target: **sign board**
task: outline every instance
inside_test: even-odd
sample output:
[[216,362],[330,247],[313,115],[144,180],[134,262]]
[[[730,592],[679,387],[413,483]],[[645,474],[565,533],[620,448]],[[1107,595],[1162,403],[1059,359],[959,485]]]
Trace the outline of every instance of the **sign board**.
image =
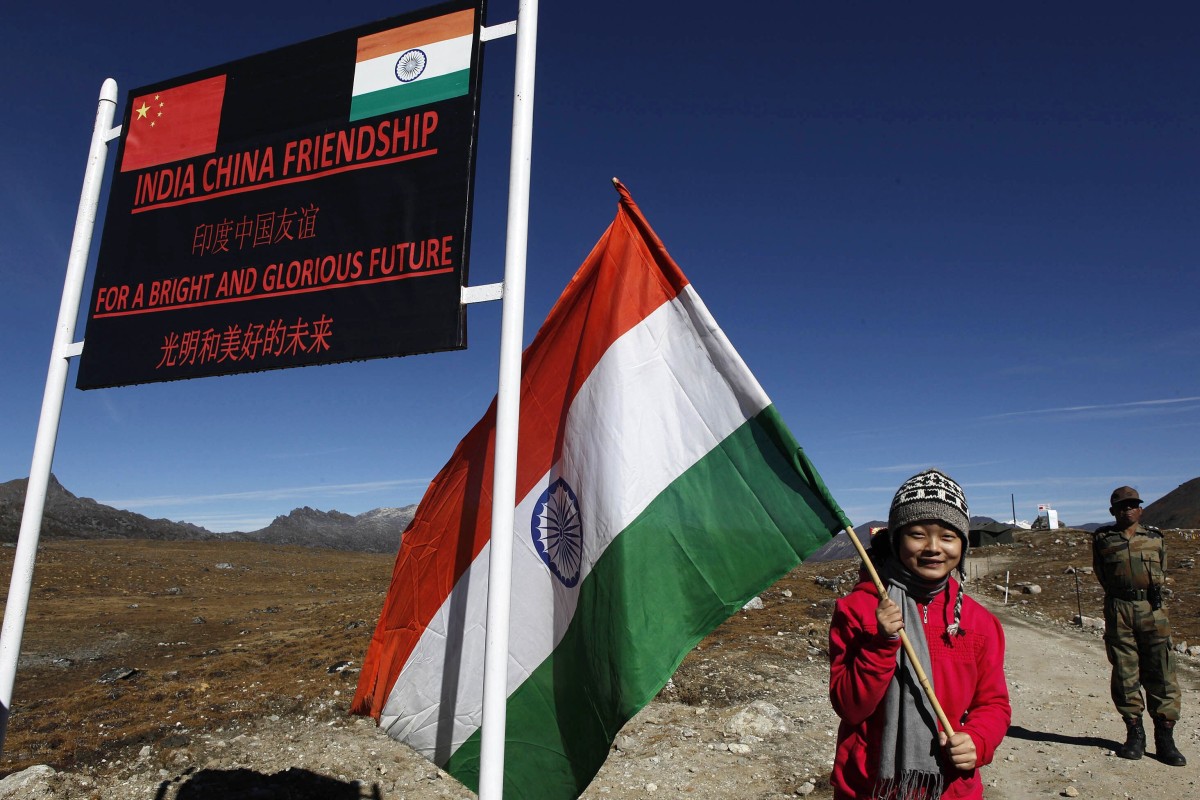
[[484,0],[457,0],[132,90],[129,94],[98,259],[77,386],[87,389],[458,349],[467,346],[461,288],[466,282],[481,63],[480,28]]
[[1049,529],[1054,530],[1058,528],[1058,512],[1048,504],[1038,504],[1039,517],[1045,516],[1047,519],[1047,525]]

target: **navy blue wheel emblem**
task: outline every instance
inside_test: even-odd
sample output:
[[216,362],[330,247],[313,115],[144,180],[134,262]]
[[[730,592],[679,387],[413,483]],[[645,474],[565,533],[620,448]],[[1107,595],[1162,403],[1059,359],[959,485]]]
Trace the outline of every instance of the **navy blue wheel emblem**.
[[422,50],[414,48],[407,51],[400,55],[395,66],[395,72],[397,79],[404,83],[408,83],[420,77],[426,67],[428,60],[427,56]]
[[531,532],[535,549],[557,579],[568,588],[575,586],[580,578],[582,555],[582,524],[578,501],[572,489],[563,479],[559,478],[551,484],[534,505],[531,522]]

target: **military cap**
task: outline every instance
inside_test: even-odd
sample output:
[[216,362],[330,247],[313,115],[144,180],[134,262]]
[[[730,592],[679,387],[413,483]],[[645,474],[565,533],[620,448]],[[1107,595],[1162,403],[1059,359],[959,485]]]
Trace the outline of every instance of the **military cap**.
[[1130,501],[1135,501],[1139,505],[1143,503],[1137,490],[1129,486],[1123,486],[1114,490],[1110,498],[1110,506],[1115,507],[1120,503]]

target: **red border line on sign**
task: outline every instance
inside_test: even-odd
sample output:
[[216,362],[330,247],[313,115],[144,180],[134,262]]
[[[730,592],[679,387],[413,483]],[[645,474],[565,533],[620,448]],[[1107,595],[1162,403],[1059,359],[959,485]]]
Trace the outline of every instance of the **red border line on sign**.
[[92,314],[93,319],[130,316],[161,312],[220,305],[295,295],[335,289],[350,288],[399,280],[404,279],[439,275],[455,272],[453,267],[439,269],[344,283],[300,288],[290,290],[211,300],[199,302],[123,311]]
[[389,159],[362,163],[351,164],[319,172],[231,189],[201,196],[149,205],[131,209],[130,214],[137,214],[149,211],[179,206],[268,188],[313,180],[350,171],[388,165],[418,158],[437,155],[438,149],[434,148],[429,150],[397,156]]

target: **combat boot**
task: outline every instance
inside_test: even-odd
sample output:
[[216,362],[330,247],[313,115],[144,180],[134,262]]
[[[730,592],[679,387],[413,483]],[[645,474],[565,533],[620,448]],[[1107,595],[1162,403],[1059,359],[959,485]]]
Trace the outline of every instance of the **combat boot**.
[[1127,737],[1125,743],[1116,750],[1116,755],[1122,758],[1133,760],[1141,759],[1145,753],[1146,743],[1146,735],[1141,716],[1123,718],[1127,728]]
[[1174,720],[1154,719],[1156,756],[1162,763],[1172,766],[1186,766],[1186,759],[1177,748],[1173,739]]

